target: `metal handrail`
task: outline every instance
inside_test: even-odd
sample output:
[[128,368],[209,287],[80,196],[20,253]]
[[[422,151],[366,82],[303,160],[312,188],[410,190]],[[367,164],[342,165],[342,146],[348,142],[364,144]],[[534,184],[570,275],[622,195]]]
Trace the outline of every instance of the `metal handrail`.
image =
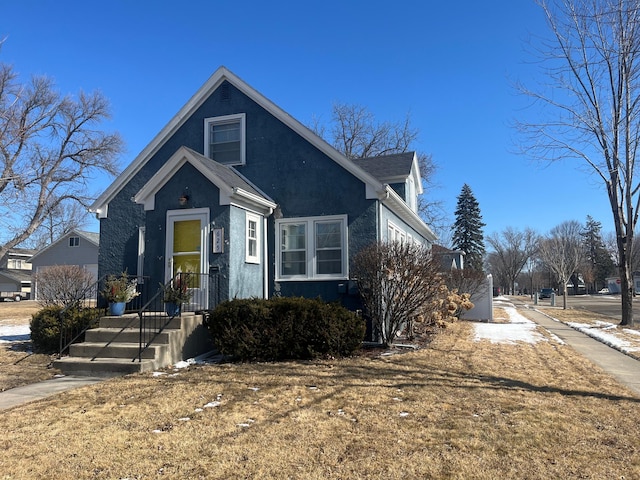
[[[174,318],[180,315],[184,311],[201,311],[204,305],[211,307],[208,303],[213,295],[213,303],[217,302],[218,294],[218,284],[211,279],[219,269],[212,269],[209,273],[204,274],[189,272],[179,272],[164,285],[160,284],[158,291],[138,310],[139,326],[139,343],[138,354],[132,360],[141,362],[143,353]],[[177,284],[190,291],[189,296],[190,302],[180,302],[177,311],[169,314],[164,306],[164,291]],[[204,287],[202,292],[194,292],[190,290],[195,287]],[[205,294],[206,298],[199,296]]]
[[181,314],[182,303],[178,309],[171,314],[167,314],[164,308],[152,308],[164,303],[164,293],[176,283],[182,282],[183,276],[188,274],[177,273],[175,277],[171,279],[159,288],[152,298],[143,305],[137,312],[139,319],[139,342],[138,355],[131,360],[141,362],[143,353],[175,317]]
[[[71,337],[65,344],[65,339],[67,336],[67,330],[64,325],[65,316],[71,308],[76,308],[88,300],[97,300],[98,286],[107,278],[105,275],[83,290],[80,295],[61,309],[58,315],[59,319],[59,345],[58,358],[60,358],[78,338],[82,337],[91,326],[92,321],[78,332],[74,334],[72,329]],[[89,291],[93,294],[88,295]],[[96,319],[101,317],[97,316]]]

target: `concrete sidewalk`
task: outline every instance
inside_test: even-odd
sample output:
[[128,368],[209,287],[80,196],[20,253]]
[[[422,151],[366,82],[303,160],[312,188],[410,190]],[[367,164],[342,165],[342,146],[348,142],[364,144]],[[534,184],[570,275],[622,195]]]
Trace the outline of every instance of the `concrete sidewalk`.
[[0,392],[0,411],[36,400],[38,400],[68,390],[88,385],[95,384],[107,378],[70,376],[64,376]]
[[541,312],[530,307],[523,303],[514,303],[520,313],[558,337],[579,353],[597,365],[621,383],[629,388],[640,398],[640,361],[635,359],[584,334],[561,322],[556,320]]

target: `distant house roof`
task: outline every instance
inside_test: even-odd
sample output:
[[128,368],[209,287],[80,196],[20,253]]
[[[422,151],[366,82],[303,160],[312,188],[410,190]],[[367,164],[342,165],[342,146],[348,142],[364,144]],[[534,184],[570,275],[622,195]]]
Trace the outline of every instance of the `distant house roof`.
[[25,257],[30,257],[38,251],[34,249],[18,248],[12,248],[7,252],[7,256],[11,256],[14,257],[18,256]]
[[46,247],[40,250],[31,257],[27,262],[31,263],[40,256],[48,250],[69,238],[75,236],[83,238],[97,247],[99,244],[99,233],[85,231],[74,229],[71,231],[66,233],[60,237],[52,243]]
[[0,276],[5,278],[12,282],[14,282],[17,284],[26,283],[30,283],[31,279],[31,271],[27,270],[13,269],[0,269]]
[[444,271],[449,271],[455,269],[459,269],[463,268],[463,260],[465,253],[460,250],[452,250],[440,245],[433,244],[432,247],[432,254],[439,260],[441,267]]

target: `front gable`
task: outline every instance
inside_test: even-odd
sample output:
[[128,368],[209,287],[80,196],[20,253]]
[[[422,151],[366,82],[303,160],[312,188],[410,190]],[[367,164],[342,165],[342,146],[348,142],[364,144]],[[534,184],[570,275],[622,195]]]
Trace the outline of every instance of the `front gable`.
[[[270,215],[277,205],[256,188],[232,168],[217,163],[186,147],[180,147],[142,188],[132,199],[137,203],[143,205],[145,211],[154,210],[156,195],[174,176],[184,165],[189,164],[217,188],[219,192],[219,205],[232,205],[257,211],[265,215]],[[187,193],[183,193],[185,202],[188,202]]]
[[[224,67],[220,67],[135,159],[92,205],[90,210],[96,213],[99,218],[106,218],[109,204],[115,197],[159,152],[165,151],[160,157],[167,158],[183,145],[205,154],[205,120],[210,117],[246,113],[230,107],[234,103],[228,99],[236,92],[240,93],[302,138],[308,143],[364,184],[366,199],[379,199],[385,197],[385,187],[375,178],[360,168],[322,139]],[[215,108],[208,106],[213,102],[217,104]],[[161,168],[161,164],[156,164],[155,169]],[[184,132],[177,136],[179,131]],[[179,138],[178,144],[174,141]]]

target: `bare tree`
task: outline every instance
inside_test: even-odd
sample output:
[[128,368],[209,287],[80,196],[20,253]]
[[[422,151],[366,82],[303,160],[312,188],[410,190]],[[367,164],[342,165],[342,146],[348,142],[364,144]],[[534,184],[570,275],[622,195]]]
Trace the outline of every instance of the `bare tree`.
[[53,82],[45,77],[34,77],[27,83],[20,83],[11,66],[0,64],[0,258],[6,255],[8,250],[28,239],[60,206],[75,202],[87,208],[93,198],[89,185],[98,173],[114,175],[118,172],[116,157],[123,150],[120,135],[103,133],[95,127],[110,117],[108,101],[99,93],[86,94],[82,92],[75,98],[60,95],[54,88]]
[[535,122],[522,122],[520,126],[530,136],[525,143],[526,152],[544,160],[577,159],[601,180],[607,191],[615,228],[622,298],[622,325],[633,325],[632,297],[633,293],[631,255],[640,199],[640,185],[635,177],[635,165],[640,135],[640,8],[640,2],[625,0],[537,0],[545,14],[552,33],[552,40],[541,46],[540,55],[548,64],[544,71],[549,81],[536,90],[523,88],[524,92],[541,104],[548,115]]
[[[411,151],[419,133],[411,124],[411,118],[408,113],[402,121],[394,122],[378,122],[372,112],[365,107],[357,104],[335,103],[332,109],[332,118],[328,129],[318,118],[313,119],[311,128],[315,133],[324,138],[338,150],[350,159],[372,157]],[[441,201],[422,195],[419,199],[418,209],[421,216],[437,231],[445,231],[450,228]],[[430,155],[418,151],[417,155],[424,190],[433,191],[437,186],[434,181],[437,166]]]
[[80,300],[86,297],[87,292],[93,287],[96,280],[93,274],[79,266],[75,265],[54,265],[40,271],[36,274],[37,298],[38,302],[43,306],[57,306],[66,307],[79,304]]
[[522,232],[515,230],[511,227],[507,227],[501,234],[494,233],[487,237],[487,243],[493,248],[493,252],[488,253],[488,260],[491,270],[499,280],[506,282],[504,286],[509,288],[512,293],[515,293],[515,284],[518,276],[531,257],[536,253],[538,236],[532,229],[526,229]]
[[30,236],[28,240],[22,243],[25,247],[36,249],[40,249],[45,247],[75,229],[82,228],[88,216],[89,212],[76,202],[60,203],[56,208],[52,209],[44,220],[39,228]]
[[433,262],[430,251],[417,244],[392,242],[390,243],[376,243],[358,252],[354,258],[351,270],[352,276],[357,282],[366,313],[371,317],[375,328],[380,335],[384,345],[388,346],[393,342],[398,332],[404,327],[412,334],[412,324],[422,316],[427,317],[429,304],[442,293],[443,280],[439,274],[437,262]]
[[567,301],[568,289],[567,284],[571,277],[585,261],[585,250],[582,235],[582,225],[576,221],[566,221],[555,227],[551,230],[549,235],[540,242],[539,251],[539,256],[548,268],[555,274],[560,285],[563,291],[563,308],[567,309]]

